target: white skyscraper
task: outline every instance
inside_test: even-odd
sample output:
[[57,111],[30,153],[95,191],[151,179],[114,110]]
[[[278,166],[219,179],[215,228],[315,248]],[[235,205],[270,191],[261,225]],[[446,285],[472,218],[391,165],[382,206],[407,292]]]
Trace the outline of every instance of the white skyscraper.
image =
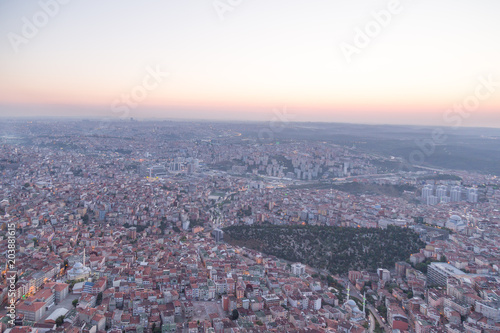
[[436,191],[436,195],[441,201],[441,198],[446,196],[447,192],[447,186],[441,185],[439,186],[438,186]]
[[426,184],[422,190],[422,198],[426,199],[427,198],[432,195],[433,195],[433,185],[428,184],[427,186]]
[[438,202],[438,197],[433,195],[431,195],[427,197],[427,205],[436,205]]
[[442,196],[439,200],[440,203],[449,203],[451,201],[450,197],[446,196]]
[[293,274],[299,276],[305,273],[305,265],[304,265],[300,263],[295,263],[291,265],[292,273]]
[[461,187],[459,186],[454,186],[453,188],[452,186],[450,193],[451,201],[453,202],[457,202],[461,201]]
[[476,203],[478,202],[478,198],[477,189],[475,188],[469,188],[468,191],[467,196],[467,200],[472,203]]

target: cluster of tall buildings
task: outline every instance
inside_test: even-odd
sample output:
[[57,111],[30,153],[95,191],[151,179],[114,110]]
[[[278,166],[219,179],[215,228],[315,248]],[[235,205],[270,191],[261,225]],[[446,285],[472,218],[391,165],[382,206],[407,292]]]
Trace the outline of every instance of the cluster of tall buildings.
[[150,177],[157,177],[166,176],[170,173],[175,173],[186,172],[189,174],[195,173],[199,168],[199,160],[194,158],[185,159],[181,157],[177,157],[174,161],[161,164],[154,165],[147,167],[148,166],[143,166],[140,171],[141,174]]
[[431,184],[426,184],[422,190],[422,198],[427,205],[435,205],[439,203],[444,203],[466,201],[473,203],[478,203],[478,195],[477,188],[463,188],[460,186],[453,186],[441,185],[435,186]]

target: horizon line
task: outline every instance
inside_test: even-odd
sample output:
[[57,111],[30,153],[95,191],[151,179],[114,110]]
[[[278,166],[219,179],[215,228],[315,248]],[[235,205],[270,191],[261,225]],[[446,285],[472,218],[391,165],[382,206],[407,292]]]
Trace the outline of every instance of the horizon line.
[[[36,116],[24,116],[20,115],[16,116],[5,116],[0,113],[0,119],[4,119],[17,120],[24,119],[41,120],[45,119],[76,120],[94,120],[114,122],[120,122],[124,123],[133,121],[148,122],[158,120],[162,121],[185,122],[202,122],[225,123],[269,123],[270,120],[233,119],[187,118],[180,118],[176,117],[172,118],[156,117],[143,117],[139,118],[135,117],[128,117],[124,119],[120,119],[119,117],[104,117],[94,116],[90,117],[82,116],[61,115],[55,116],[44,115]],[[398,123],[371,123],[338,121],[338,122],[326,120],[325,121],[317,120],[313,121],[295,120],[288,120],[284,123],[303,124],[332,124],[347,125],[370,126],[416,127],[439,128],[443,128],[455,130],[466,129],[487,129],[500,130],[500,126],[466,126],[438,125],[420,124]]]

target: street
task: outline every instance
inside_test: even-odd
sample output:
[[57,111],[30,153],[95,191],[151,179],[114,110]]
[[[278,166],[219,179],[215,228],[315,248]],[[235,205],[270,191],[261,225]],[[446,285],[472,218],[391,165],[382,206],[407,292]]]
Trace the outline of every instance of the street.
[[369,318],[370,322],[369,333],[373,333],[375,328],[375,319],[372,313],[370,313]]
[[64,308],[68,310],[69,311],[75,307],[72,304],[73,300],[78,299],[80,295],[77,295],[70,293],[68,295],[63,301],[49,309],[45,314],[40,321],[41,322],[42,322],[47,318],[56,310],[60,308]]

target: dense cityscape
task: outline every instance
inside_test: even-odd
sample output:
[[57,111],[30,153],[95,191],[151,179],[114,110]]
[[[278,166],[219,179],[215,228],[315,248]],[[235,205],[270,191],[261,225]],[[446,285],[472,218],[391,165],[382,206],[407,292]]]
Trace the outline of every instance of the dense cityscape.
[[0,254],[0,333],[500,333],[500,1],[312,0],[147,0],[0,0]]
[[[376,141],[376,137],[341,139],[321,136],[314,124],[289,124],[271,135],[259,135],[267,124],[253,123],[118,120],[114,121],[40,119],[36,120],[8,119],[2,122],[0,141],[0,249],[6,259],[1,278],[1,332],[27,332],[188,332],[343,332],[487,333],[500,331],[500,177],[485,164],[484,170],[460,170],[433,164],[411,165],[404,156],[387,154],[363,147]],[[315,133],[315,139],[306,137],[309,130]],[[498,134],[487,137],[491,141],[500,138]]]

